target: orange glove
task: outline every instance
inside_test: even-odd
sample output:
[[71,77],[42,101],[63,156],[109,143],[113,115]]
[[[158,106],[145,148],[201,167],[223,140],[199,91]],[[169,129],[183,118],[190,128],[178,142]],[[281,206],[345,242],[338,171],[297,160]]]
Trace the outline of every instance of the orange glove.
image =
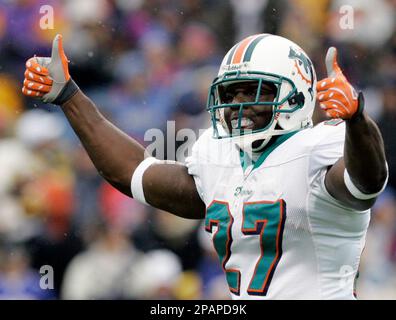
[[317,91],[317,96],[320,103],[320,107],[325,110],[327,115],[332,118],[340,118],[345,120],[349,120],[358,116],[363,112],[364,104],[363,94],[360,91],[359,96],[355,90],[344,76],[337,62],[337,49],[333,47],[330,47],[327,52],[326,57],[326,68],[328,77],[318,82],[316,87]]
[[26,70],[24,74],[25,78],[23,83],[22,92],[26,96],[38,98],[45,102],[57,104],[61,104],[68,100],[73,95],[77,92],[78,88],[77,86],[71,78],[68,69],[68,60],[63,50],[62,37],[59,33],[54,39],[52,49],[51,58],[45,57],[33,57],[27,60],[26,65]]

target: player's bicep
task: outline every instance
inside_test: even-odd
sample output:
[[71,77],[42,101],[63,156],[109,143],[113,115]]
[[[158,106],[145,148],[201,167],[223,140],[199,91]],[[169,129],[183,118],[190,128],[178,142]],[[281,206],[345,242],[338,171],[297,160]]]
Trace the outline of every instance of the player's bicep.
[[341,202],[346,206],[360,211],[365,210],[371,208],[374,203],[376,198],[371,199],[367,200],[360,200],[354,197],[348,190],[345,184],[344,179],[344,174],[345,166],[344,159],[340,158],[336,163],[328,168],[325,178],[325,185],[326,189],[332,197]]
[[186,166],[178,163],[154,163],[144,172],[143,179],[143,189],[146,202],[152,206],[169,212],[181,217],[191,219],[202,219],[205,215],[205,205],[198,193],[193,177],[189,174]]

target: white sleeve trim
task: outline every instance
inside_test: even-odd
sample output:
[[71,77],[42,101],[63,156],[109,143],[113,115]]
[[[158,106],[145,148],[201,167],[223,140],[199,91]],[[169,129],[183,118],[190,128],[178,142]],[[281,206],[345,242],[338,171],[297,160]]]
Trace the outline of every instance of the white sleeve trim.
[[143,175],[146,170],[150,166],[154,163],[160,161],[153,157],[148,157],[139,164],[135,170],[132,176],[131,183],[131,191],[133,198],[139,201],[144,204],[148,205],[148,204],[145,199],[142,181],[143,179]]
[[357,199],[362,200],[366,200],[371,199],[376,197],[381,193],[383,192],[386,187],[389,175],[388,165],[386,163],[387,175],[387,176],[385,181],[381,190],[375,193],[370,194],[366,194],[362,192],[356,187],[352,181],[346,168],[345,167],[344,174],[344,181],[347,188],[350,193]]

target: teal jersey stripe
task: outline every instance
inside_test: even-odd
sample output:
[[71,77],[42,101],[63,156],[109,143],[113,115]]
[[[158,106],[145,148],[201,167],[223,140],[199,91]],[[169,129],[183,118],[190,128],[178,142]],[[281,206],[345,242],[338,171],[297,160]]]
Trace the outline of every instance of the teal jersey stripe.
[[274,142],[269,147],[265,149],[259,158],[254,165],[254,169],[259,167],[265,160],[270,154],[273,150],[274,150],[280,145],[291,137],[299,131],[295,131],[282,135],[278,136]]
[[278,136],[274,136],[275,141],[265,149],[256,162],[252,161],[246,153],[242,150],[240,150],[240,157],[241,165],[243,169],[243,171],[245,171],[247,167],[249,162],[254,164],[253,170],[259,167],[265,160],[270,154],[273,150],[274,150],[285,141],[287,140],[299,131],[298,130],[282,135]]
[[253,52],[257,44],[264,38],[268,36],[269,35],[262,35],[253,40],[251,43],[248,47],[245,53],[244,57],[243,62],[247,62],[250,61]]

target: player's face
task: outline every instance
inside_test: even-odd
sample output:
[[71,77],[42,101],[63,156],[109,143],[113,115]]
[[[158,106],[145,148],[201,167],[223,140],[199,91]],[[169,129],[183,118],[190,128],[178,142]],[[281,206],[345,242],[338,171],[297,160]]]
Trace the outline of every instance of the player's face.
[[[231,103],[235,104],[255,101],[256,97],[258,84],[257,81],[248,81],[244,82],[232,84],[222,88],[220,96],[221,96],[222,103]],[[241,124],[241,130],[255,130],[264,128],[269,124],[272,118],[272,105],[255,105],[243,108]],[[224,108],[224,117],[227,125],[230,131],[238,129],[239,107]],[[266,102],[270,102],[274,101],[276,94],[276,87],[270,83],[263,83],[260,94],[259,101]]]

